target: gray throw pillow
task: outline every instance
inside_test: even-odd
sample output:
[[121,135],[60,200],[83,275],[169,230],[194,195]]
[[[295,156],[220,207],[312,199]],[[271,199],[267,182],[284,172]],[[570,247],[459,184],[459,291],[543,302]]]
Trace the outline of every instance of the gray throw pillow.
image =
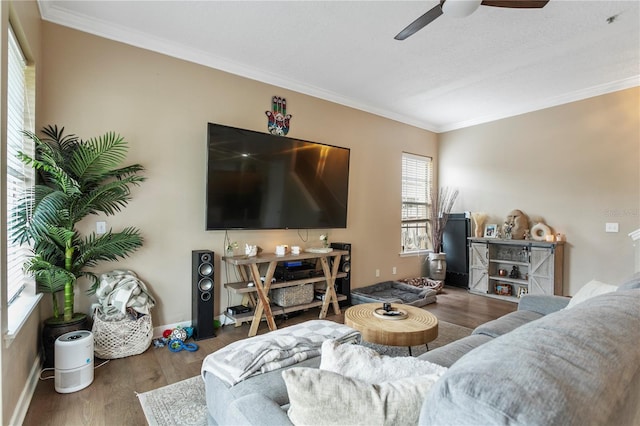
[[298,367],[283,371],[282,375],[285,381],[290,401],[288,413],[290,420],[296,425],[417,425],[421,406],[433,382],[426,380],[421,376],[410,377],[378,384],[369,384],[328,371]]

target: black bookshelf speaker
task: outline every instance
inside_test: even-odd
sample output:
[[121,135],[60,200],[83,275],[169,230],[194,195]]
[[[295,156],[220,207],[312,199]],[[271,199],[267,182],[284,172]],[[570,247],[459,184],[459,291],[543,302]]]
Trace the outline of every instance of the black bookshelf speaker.
[[338,271],[340,273],[346,273],[346,277],[338,278],[336,280],[336,290],[338,294],[346,295],[347,299],[341,304],[351,305],[350,283],[351,281],[351,243],[336,242],[331,244],[331,247],[337,250],[343,250],[348,251],[348,254],[344,254],[341,256]]
[[194,330],[194,335],[195,340],[199,340],[209,338],[215,336],[214,319],[214,280],[215,276],[214,261],[214,252],[207,250],[194,250],[192,253],[192,326]]

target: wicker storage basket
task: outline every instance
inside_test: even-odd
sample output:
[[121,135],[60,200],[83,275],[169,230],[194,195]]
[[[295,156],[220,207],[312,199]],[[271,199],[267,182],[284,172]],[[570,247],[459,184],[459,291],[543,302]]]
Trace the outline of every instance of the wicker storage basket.
[[130,319],[126,319],[115,321],[106,321],[100,317],[103,315],[96,309],[92,330],[94,337],[94,351],[96,356],[103,359],[115,359],[139,354],[145,351],[151,345],[153,334],[153,328],[151,315],[142,315],[136,320]]
[[314,283],[309,283],[307,284],[280,288],[271,290],[271,300],[277,305],[283,307],[288,307],[312,302],[314,298]]

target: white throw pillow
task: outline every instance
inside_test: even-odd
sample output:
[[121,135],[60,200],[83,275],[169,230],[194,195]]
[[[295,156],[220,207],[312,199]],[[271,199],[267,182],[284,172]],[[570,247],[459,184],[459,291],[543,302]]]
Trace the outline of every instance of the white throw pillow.
[[586,300],[599,295],[611,292],[616,291],[618,287],[614,285],[603,283],[596,280],[592,280],[583,286],[571,299],[565,308],[568,309]]
[[322,348],[320,369],[328,371],[369,383],[378,383],[416,376],[424,376],[423,379],[434,383],[446,372],[447,368],[430,362],[411,357],[392,357],[380,355],[374,350],[360,345],[350,344],[340,344],[334,340],[327,340],[323,342]]
[[417,425],[421,408],[432,382],[421,376],[415,376],[378,384],[369,384],[331,372],[312,368],[296,367],[281,372],[286,385],[290,403],[288,414],[291,421],[297,425]]

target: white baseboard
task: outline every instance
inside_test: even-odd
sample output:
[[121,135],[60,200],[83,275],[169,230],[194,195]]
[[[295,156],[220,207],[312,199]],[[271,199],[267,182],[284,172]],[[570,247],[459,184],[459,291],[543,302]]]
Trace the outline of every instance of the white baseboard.
[[41,358],[39,354],[34,361],[26,383],[20,396],[8,425],[14,426],[14,425],[18,426],[23,424],[32,398],[39,380],[41,368]]

